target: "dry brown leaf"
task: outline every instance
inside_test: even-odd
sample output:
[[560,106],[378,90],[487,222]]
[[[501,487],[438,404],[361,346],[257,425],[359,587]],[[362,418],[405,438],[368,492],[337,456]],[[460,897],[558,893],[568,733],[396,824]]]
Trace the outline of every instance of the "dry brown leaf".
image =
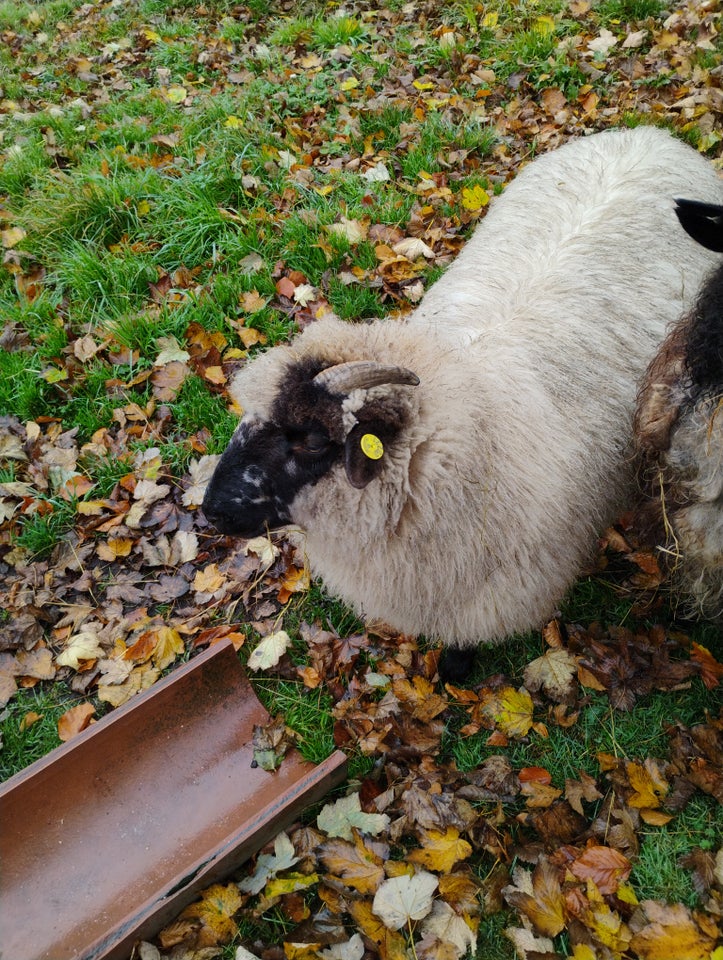
[[631,862],[614,848],[603,846],[589,846],[581,856],[569,864],[568,868],[575,877],[582,880],[592,879],[602,894],[612,894],[616,892],[620,884],[626,881],[632,868]]
[[58,720],[58,734],[61,740],[65,742],[71,739],[87,727],[90,723],[91,719],[95,713],[95,707],[90,703],[82,703],[65,712]]
[[543,859],[537,866],[532,874],[519,868],[513,874],[514,883],[503,890],[505,898],[509,904],[522,913],[531,921],[537,933],[550,937],[557,936],[566,926],[565,906],[557,870]]

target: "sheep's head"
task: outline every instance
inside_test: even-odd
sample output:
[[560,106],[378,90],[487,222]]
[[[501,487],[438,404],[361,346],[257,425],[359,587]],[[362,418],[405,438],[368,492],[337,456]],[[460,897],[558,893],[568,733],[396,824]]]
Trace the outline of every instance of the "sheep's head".
[[402,367],[369,361],[352,361],[325,367],[321,360],[309,357],[289,363],[266,417],[252,413],[243,418],[215,470],[204,497],[203,512],[222,533],[249,536],[292,522],[292,501],[305,488],[318,482],[337,464],[343,464],[348,483],[361,490],[377,477],[383,467],[385,448],[392,444],[408,418],[408,408],[396,387],[418,385],[419,377]]

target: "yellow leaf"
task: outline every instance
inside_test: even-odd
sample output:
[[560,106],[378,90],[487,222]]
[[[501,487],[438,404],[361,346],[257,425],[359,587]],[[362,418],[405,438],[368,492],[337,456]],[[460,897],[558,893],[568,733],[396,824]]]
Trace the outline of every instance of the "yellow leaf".
[[617,889],[616,894],[617,898],[622,901],[636,906],[639,902],[634,890],[629,884],[620,884]]
[[12,227],[5,230],[1,231],[0,235],[2,239],[2,246],[8,249],[15,247],[26,236],[26,232],[22,228],[16,227]]
[[184,643],[178,631],[170,627],[163,626],[158,632],[156,644],[152,656],[153,661],[156,667],[160,670],[164,669],[175,661],[177,657],[184,652]]
[[492,718],[499,729],[509,736],[516,737],[522,737],[528,733],[532,725],[533,702],[529,693],[523,689],[518,691],[509,686],[498,691],[488,699],[483,708],[485,713]]
[[440,873],[449,873],[455,864],[469,857],[472,852],[472,847],[467,841],[460,839],[458,830],[449,826],[444,833],[433,830],[425,831],[422,840],[422,847],[414,850],[407,856],[408,860]]
[[646,899],[641,905],[641,909],[648,923],[636,932],[630,942],[630,946],[642,960],[706,960],[716,945],[715,930],[702,930],[690,910],[682,904],[665,904]]
[[341,91],[349,91],[354,89],[359,86],[359,81],[356,77],[351,77],[341,82],[340,87]]
[[141,200],[138,204],[136,209],[139,216],[144,216],[150,212],[151,208],[149,201],[145,200]]
[[318,874],[314,873],[307,875],[299,873],[293,872],[284,877],[277,877],[268,881],[264,890],[264,896],[269,899],[300,890],[305,889],[318,883],[319,879]]
[[471,188],[465,187],[462,190],[462,206],[471,211],[477,211],[489,204],[490,196],[483,187],[478,184]]
[[233,115],[229,115],[225,121],[224,126],[230,129],[241,129],[243,126],[243,121],[238,117]]
[[237,925],[233,919],[233,915],[240,909],[243,901],[236,884],[231,883],[226,886],[216,884],[203,891],[201,900],[187,907],[183,912],[181,916],[185,918],[196,918],[201,920],[204,926],[213,936],[216,943],[224,943],[231,939],[237,932]]
[[653,809],[660,806],[660,799],[668,793],[669,785],[665,779],[652,758],[646,758],[643,765],[630,761],[626,762],[626,770],[630,784],[635,791],[627,801],[630,806],[638,809],[647,808]]
[[482,19],[481,24],[483,28],[489,29],[493,29],[497,26],[499,15],[497,11],[486,13]]
[[545,35],[551,35],[555,30],[555,22],[554,18],[548,15],[542,15],[535,20],[533,28],[538,34]]
[[417,80],[413,80],[413,85],[417,90],[424,91],[433,90],[436,85],[432,82],[422,82]]
[[170,102],[174,104],[180,104],[187,98],[187,90],[182,86],[173,84],[164,91],[165,98]]
[[158,43],[161,39],[160,35],[154,31],[150,29],[144,29],[143,32],[144,37],[151,43]]
[[197,570],[193,583],[193,589],[197,592],[212,594],[223,587],[227,579],[226,573],[220,570],[216,562],[209,564],[201,570]]

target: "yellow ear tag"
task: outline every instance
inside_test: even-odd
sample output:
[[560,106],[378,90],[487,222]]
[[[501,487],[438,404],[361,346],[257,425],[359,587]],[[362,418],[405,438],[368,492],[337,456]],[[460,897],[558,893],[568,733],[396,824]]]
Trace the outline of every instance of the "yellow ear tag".
[[363,452],[369,459],[378,460],[383,456],[384,450],[381,440],[373,434],[364,434],[361,439],[360,445]]

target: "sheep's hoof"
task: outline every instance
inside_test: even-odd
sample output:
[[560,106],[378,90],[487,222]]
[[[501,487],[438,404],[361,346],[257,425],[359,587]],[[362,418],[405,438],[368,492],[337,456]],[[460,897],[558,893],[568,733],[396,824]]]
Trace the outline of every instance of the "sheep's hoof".
[[463,649],[453,648],[446,648],[443,653],[438,666],[439,677],[442,682],[458,685],[469,681],[470,675],[474,667],[478,648],[467,648]]

